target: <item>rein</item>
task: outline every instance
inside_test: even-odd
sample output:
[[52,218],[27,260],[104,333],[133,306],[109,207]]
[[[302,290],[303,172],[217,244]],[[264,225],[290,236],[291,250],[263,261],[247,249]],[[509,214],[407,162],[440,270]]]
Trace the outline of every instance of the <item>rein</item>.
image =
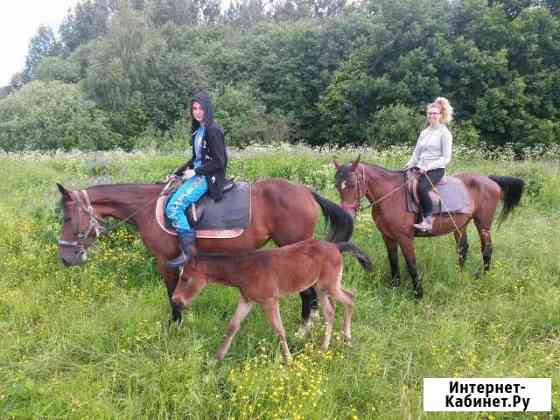
[[[143,206],[139,208],[123,219],[118,222],[115,226],[110,229],[106,229],[103,218],[95,214],[90,198],[86,190],[81,190],[73,193],[76,200],[79,206],[89,217],[89,225],[85,232],[80,232],[81,218],[81,212],[78,210],[78,219],[75,231],[77,240],[73,241],[59,240],[58,245],[77,248],[81,253],[85,253],[85,247],[84,243],[93,231],[95,234],[94,242],[102,236],[110,233],[127,222],[137,214],[144,210],[161,196],[165,195],[174,181],[171,179],[157,196],[151,199]],[[83,202],[80,196],[80,192],[84,197]]]
[[[355,211],[357,215],[362,208],[362,203],[364,199],[367,199],[367,195],[369,191],[365,177],[365,170],[362,166],[361,173],[353,172],[353,173],[356,178],[356,197],[354,201],[350,204],[341,203],[341,206],[346,209],[350,209]],[[380,198],[376,200],[374,199],[370,200],[370,204],[363,208],[366,209],[373,207],[377,205],[401,189],[413,180],[410,178]],[[364,187],[363,194],[362,193],[362,183]]]

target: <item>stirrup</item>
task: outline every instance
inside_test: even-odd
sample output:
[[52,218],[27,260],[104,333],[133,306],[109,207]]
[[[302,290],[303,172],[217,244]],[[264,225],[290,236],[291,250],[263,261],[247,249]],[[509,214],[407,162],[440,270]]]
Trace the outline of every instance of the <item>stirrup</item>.
[[166,263],[167,267],[172,268],[178,268],[183,266],[190,260],[190,256],[182,252],[179,256],[171,260],[170,260]]

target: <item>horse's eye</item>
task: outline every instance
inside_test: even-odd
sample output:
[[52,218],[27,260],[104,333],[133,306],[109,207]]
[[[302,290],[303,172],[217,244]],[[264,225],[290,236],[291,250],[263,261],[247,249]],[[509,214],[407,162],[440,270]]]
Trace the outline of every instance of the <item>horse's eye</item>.
[[69,222],[71,220],[70,217],[64,217],[63,220],[65,223]]

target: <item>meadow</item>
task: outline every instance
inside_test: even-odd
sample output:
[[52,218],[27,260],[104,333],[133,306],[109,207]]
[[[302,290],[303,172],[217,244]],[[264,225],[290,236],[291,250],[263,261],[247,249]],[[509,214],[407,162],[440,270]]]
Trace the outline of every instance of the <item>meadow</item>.
[[[118,226],[94,246],[85,265],[66,269],[58,260],[57,242],[62,219],[56,181],[73,190],[98,183],[129,182],[154,182],[163,178],[185,160],[181,154],[152,151],[93,153],[21,153],[0,155],[0,418],[107,419],[420,419],[560,418],[560,163],[558,150],[528,156],[523,162],[515,160],[512,150],[481,151],[457,146],[450,172],[473,171],[485,174],[518,176],[525,180],[526,188],[521,207],[499,228],[493,227],[494,258],[491,272],[480,278],[476,275],[481,265],[478,237],[473,226],[469,229],[470,254],[463,272],[459,270],[453,236],[417,240],[417,258],[426,296],[420,301],[414,300],[410,280],[401,257],[402,287],[389,288],[389,270],[385,246],[367,211],[358,217],[353,240],[374,259],[374,273],[364,273],[353,258],[345,256],[344,285],[357,295],[351,348],[337,336],[326,354],[318,351],[323,329],[318,322],[307,339],[294,337],[300,321],[300,300],[295,296],[283,300],[281,310],[294,360],[287,370],[282,364],[281,349],[261,310],[254,310],[243,324],[224,363],[218,363],[212,358],[238,302],[237,290],[210,285],[185,314],[183,326],[168,326],[169,310],[166,292],[151,256],[147,253],[132,226]],[[411,151],[407,148],[371,149],[313,149],[300,146],[282,145],[231,150],[229,174],[241,180],[280,177],[307,184],[337,203],[332,157],[344,164],[361,153],[363,161],[391,168],[401,168]],[[422,386],[423,377],[551,377],[553,386],[553,413],[423,413]],[[341,326],[342,306],[338,306],[336,328]],[[326,236],[322,225],[315,236]]]

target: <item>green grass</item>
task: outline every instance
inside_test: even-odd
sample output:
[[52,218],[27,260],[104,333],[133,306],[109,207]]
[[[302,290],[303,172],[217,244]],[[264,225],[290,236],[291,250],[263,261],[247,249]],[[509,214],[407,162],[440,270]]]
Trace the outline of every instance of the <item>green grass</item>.
[[[389,287],[389,269],[382,238],[367,213],[359,216],[353,240],[374,259],[374,272],[366,275],[352,257],[346,257],[344,284],[357,293],[352,348],[336,339],[326,355],[317,351],[322,332],[318,323],[304,341],[293,336],[299,324],[300,302],[296,295],[282,301],[282,315],[295,361],[287,370],[282,366],[279,346],[261,311],[256,309],[244,323],[225,361],[219,365],[212,358],[238,300],[237,291],[216,286],[208,287],[185,314],[183,327],[168,327],[169,309],[165,289],[153,262],[132,227],[121,226],[92,250],[89,261],[81,267],[65,268],[59,263],[56,244],[60,227],[56,181],[72,189],[102,182],[151,182],[160,179],[181,163],[182,157],[151,152],[94,154],[10,155],[0,156],[0,245],[0,418],[197,418],[309,418],[316,419],[385,418],[447,418],[452,419],[493,418],[556,418],[560,416],[560,258],[560,162],[551,160],[512,161],[508,156],[488,160],[472,151],[460,150],[450,170],[521,176],[529,184],[521,206],[499,230],[493,229],[494,254],[492,271],[481,279],[474,276],[482,264],[475,228],[469,228],[470,254],[464,270],[459,272],[453,237],[416,240],[418,266],[423,275],[425,298],[418,303],[413,297],[410,280],[401,259],[402,286],[396,290]],[[553,413],[512,414],[472,413],[429,414],[422,411],[422,379],[428,377],[551,377],[553,385]],[[362,152],[362,160],[394,168],[401,166],[410,150],[400,149],[378,152],[371,150],[317,150],[286,146],[231,153],[230,175],[253,180],[275,175],[306,183],[338,203],[333,184],[333,156],[344,164]],[[337,308],[337,329],[341,324],[341,307]]]

